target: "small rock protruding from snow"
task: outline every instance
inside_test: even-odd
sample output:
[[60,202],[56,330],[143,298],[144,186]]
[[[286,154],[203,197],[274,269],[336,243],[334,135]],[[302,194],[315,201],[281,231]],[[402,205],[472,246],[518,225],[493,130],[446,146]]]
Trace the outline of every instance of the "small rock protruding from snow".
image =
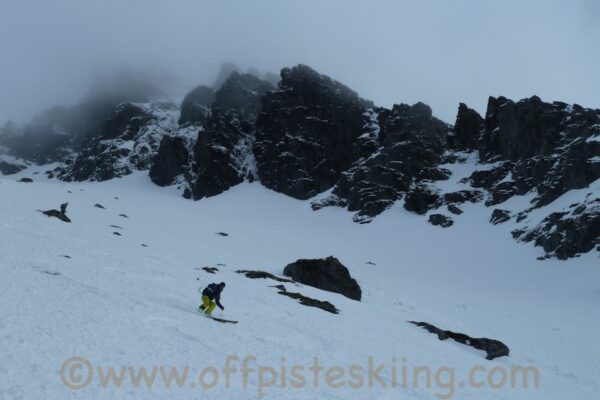
[[428,219],[429,223],[435,226],[439,226],[443,228],[446,228],[451,226],[455,223],[454,222],[451,218],[445,215],[441,214],[431,214]]
[[436,334],[441,341],[450,338],[458,342],[486,352],[486,359],[491,360],[500,357],[509,355],[510,351],[508,347],[500,341],[486,338],[473,338],[465,334],[440,329],[435,326],[425,322],[408,321],[408,322],[424,329],[431,333]]
[[333,314],[337,314],[340,312],[331,302],[314,299],[301,294],[302,293],[291,292],[287,291],[284,286],[282,290],[278,291],[278,294],[282,295],[298,300],[299,303],[306,306],[318,308]]
[[49,217],[54,217],[59,219],[70,224],[71,220],[66,214],[68,203],[62,203],[60,207],[60,211],[55,209],[53,209],[45,211],[41,211],[41,212]]
[[511,216],[510,212],[506,210],[500,209],[494,209],[491,216],[490,221],[492,224],[496,225],[507,221],[510,220]]

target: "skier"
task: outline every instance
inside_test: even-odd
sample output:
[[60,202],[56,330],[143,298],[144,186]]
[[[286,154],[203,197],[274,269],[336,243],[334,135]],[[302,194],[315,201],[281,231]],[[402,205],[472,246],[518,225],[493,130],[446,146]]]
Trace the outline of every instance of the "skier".
[[220,302],[220,296],[223,290],[226,286],[224,282],[218,284],[214,283],[209,284],[202,292],[202,305],[198,307],[209,317],[217,305],[222,311],[224,308]]

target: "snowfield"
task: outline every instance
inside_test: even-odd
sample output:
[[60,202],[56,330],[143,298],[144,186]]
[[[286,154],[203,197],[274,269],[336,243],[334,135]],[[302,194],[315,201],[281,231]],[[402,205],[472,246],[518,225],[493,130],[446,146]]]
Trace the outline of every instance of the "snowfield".
[[[444,229],[430,225],[425,218],[405,211],[400,202],[367,225],[352,223],[352,214],[335,206],[312,212],[309,201],[298,201],[266,189],[258,183],[239,185],[221,195],[196,202],[184,200],[176,189],[155,187],[144,172],[102,183],[68,183],[48,181],[32,168],[0,181],[0,399],[329,399],[566,399],[591,400],[600,398],[600,318],[600,260],[597,251],[567,261],[535,259],[543,250],[511,239],[512,222],[495,226],[489,224],[491,210],[480,204],[467,204],[452,228]],[[278,294],[273,280],[245,278],[237,269],[263,270],[282,277],[283,267],[299,258],[317,258],[335,255],[358,281],[364,294],[361,302],[310,287],[284,283],[287,290],[332,303],[341,311],[337,316]],[[445,329],[500,340],[510,347],[510,356],[487,361],[483,352],[448,340],[443,341],[408,321],[425,321]],[[152,385],[134,384],[126,368],[123,383],[102,382],[102,372],[111,367],[118,373],[122,367],[190,370],[185,383],[167,387],[158,375]],[[222,324],[203,317],[195,310],[200,303],[199,289],[212,282],[227,282],[222,301],[226,310],[215,314],[240,323]],[[537,388],[532,374],[525,389],[519,377],[511,388],[511,373],[520,367],[534,367],[540,376]],[[35,210],[54,209],[67,200],[70,225]],[[414,385],[415,366],[425,366],[433,372],[429,388],[423,373]],[[344,373],[331,386],[325,371],[334,366]],[[369,383],[369,361],[385,365]],[[290,373],[293,366],[303,366],[304,385]],[[318,372],[318,386],[310,369],[315,357],[324,370]],[[78,369],[64,361],[76,356],[86,360]],[[227,361],[234,370],[228,383],[223,370]],[[457,165],[451,186],[465,176]],[[200,269],[206,265],[220,269],[214,276]],[[251,369],[244,385],[243,360]],[[33,177],[33,184],[16,182],[23,176]],[[570,204],[568,198],[556,200],[561,207]],[[405,388],[402,384],[402,371],[409,377]]]

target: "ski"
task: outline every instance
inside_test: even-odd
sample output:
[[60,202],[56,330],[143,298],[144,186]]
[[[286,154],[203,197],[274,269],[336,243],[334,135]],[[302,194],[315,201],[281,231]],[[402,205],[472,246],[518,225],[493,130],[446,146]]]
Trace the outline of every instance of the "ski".
[[228,323],[237,324],[238,322],[239,321],[228,320],[220,318],[210,316],[208,317],[216,321],[223,323]]
[[229,323],[236,324],[239,322],[237,321],[229,320],[221,318],[211,316],[206,314],[199,308],[198,307],[198,312],[202,315],[207,318],[209,318],[222,323]]

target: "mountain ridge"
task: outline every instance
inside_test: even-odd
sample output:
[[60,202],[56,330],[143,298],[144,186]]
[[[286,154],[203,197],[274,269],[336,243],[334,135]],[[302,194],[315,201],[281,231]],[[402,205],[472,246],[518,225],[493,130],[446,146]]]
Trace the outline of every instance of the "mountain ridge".
[[[354,214],[354,222],[367,224],[398,201],[404,201],[404,209],[430,218],[448,229],[462,212],[461,203],[482,201],[490,210],[492,223],[515,223],[512,237],[543,247],[547,257],[569,258],[581,253],[600,250],[600,231],[595,200],[600,196],[597,190],[590,190],[569,209],[549,210],[542,222],[528,217],[534,210],[548,206],[570,191],[588,188],[600,178],[600,111],[559,102],[547,103],[535,96],[515,102],[502,96],[489,98],[486,114],[482,116],[465,104],[460,103],[454,126],[434,118],[431,108],[423,103],[394,105],[391,109],[376,106],[346,86],[304,65],[282,69],[278,87],[253,75],[233,71],[217,90],[200,86],[188,94],[180,107],[158,100],[142,103],[120,103],[97,134],[89,139],[83,147],[69,151],[62,142],[55,146],[61,164],[48,171],[48,176],[67,181],[106,180],[125,176],[136,170],[148,171],[154,183],[160,186],[178,186],[184,197],[196,200],[217,195],[242,182],[258,180],[265,187],[300,200],[309,200],[314,211],[331,206],[343,207]],[[455,187],[442,188],[452,173],[447,166],[468,161],[476,163],[469,176],[461,176]],[[506,203],[518,198],[528,198],[520,208],[506,209]],[[11,154],[10,141],[2,141]]]

